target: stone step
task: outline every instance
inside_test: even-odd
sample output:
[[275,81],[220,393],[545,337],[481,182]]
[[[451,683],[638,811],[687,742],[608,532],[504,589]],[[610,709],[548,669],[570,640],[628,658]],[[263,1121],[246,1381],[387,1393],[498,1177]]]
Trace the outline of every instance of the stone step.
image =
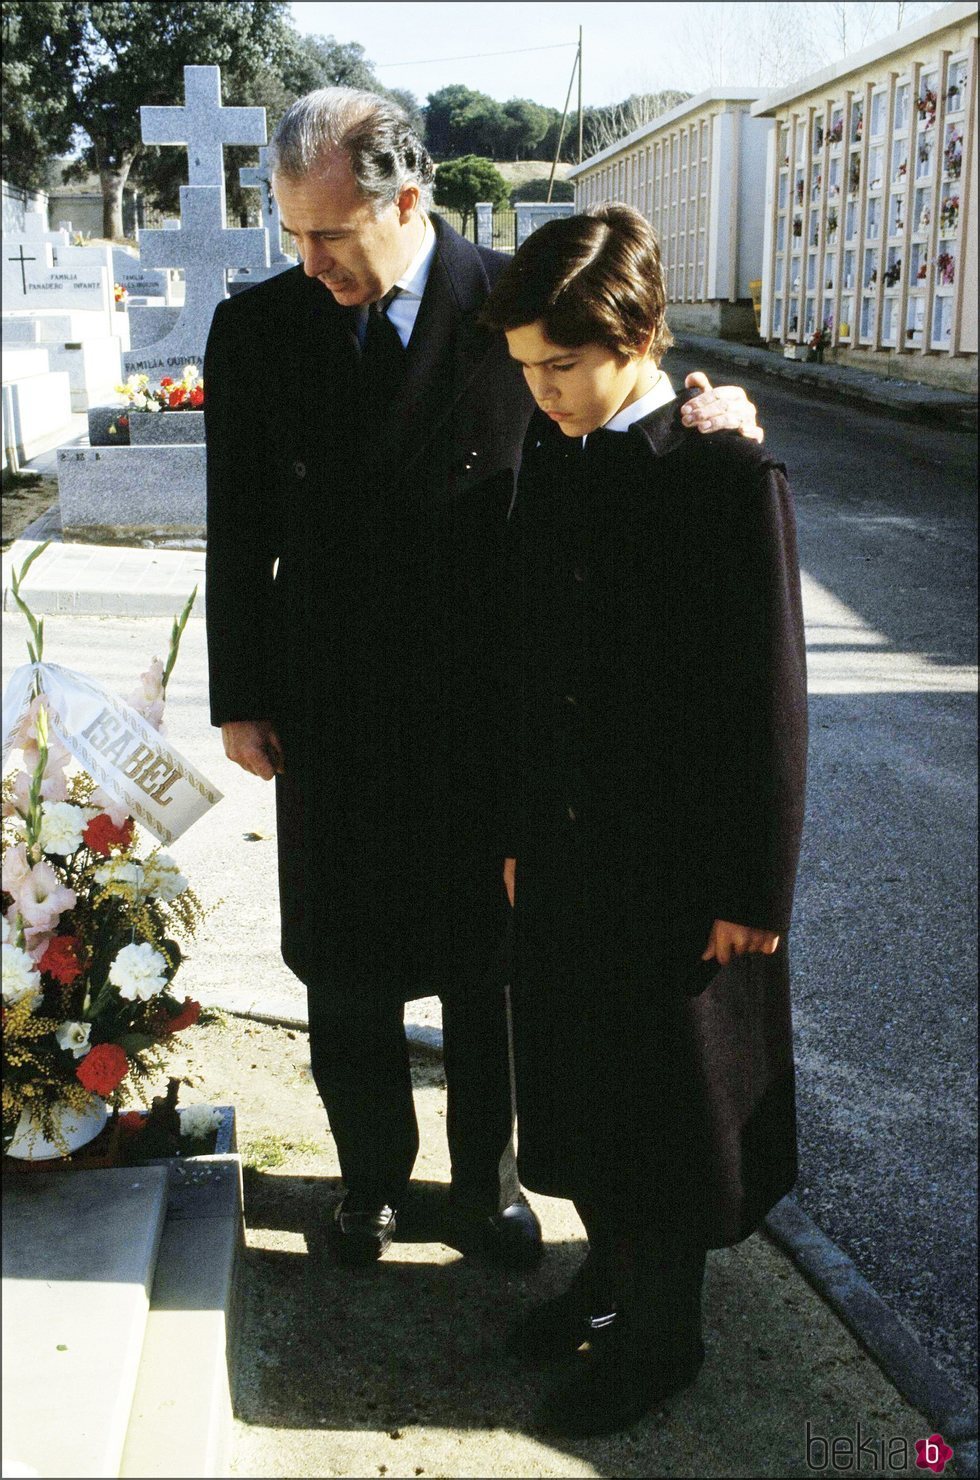
[[237,1257],[243,1242],[241,1158],[232,1154],[193,1158],[171,1165],[166,1222],[161,1240],[128,1431],[118,1475],[136,1480],[170,1477],[179,1480],[206,1480],[226,1474],[232,1424],[228,1353],[231,1332]]
[[156,1166],[6,1175],[4,1183],[2,1284],[3,1322],[3,1470],[84,1480],[118,1475],[130,1420],[156,1264],[168,1203],[167,1167]]

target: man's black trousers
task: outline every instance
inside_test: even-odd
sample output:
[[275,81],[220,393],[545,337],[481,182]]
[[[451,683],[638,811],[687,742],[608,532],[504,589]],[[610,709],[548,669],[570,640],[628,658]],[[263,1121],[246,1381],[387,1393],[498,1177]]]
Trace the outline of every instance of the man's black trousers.
[[[403,1199],[419,1146],[402,1001],[373,992],[349,993],[342,1002],[308,988],[312,1074],[324,1104],[338,1152],[345,1188],[398,1206]],[[497,981],[491,986],[471,986],[442,994],[443,1054],[447,1093],[446,1123],[452,1172],[452,1197],[460,1205],[492,1215],[516,1200],[520,1192],[512,1139],[514,1123],[506,988]]]

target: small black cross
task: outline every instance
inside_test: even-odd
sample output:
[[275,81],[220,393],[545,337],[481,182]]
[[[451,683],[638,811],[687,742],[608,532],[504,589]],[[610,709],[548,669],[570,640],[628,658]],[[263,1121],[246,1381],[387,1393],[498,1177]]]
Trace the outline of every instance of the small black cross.
[[32,257],[25,257],[23,251],[23,245],[19,245],[19,256],[6,259],[15,262],[19,262],[21,266],[23,291],[26,297],[26,278],[25,263],[28,261],[37,261]]

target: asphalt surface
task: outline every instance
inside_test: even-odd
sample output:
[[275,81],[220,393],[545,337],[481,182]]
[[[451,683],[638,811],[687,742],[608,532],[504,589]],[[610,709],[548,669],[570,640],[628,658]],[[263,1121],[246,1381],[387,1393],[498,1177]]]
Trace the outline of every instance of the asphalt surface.
[[811,732],[808,808],[794,928],[794,989],[801,1166],[795,1197],[823,1231],[842,1249],[938,1363],[972,1385],[976,1380],[976,694],[965,666],[975,663],[977,466],[975,438],[964,433],[900,423],[752,376],[746,369],[674,351],[666,367],[677,385],[690,368],[706,368],[716,383],[741,382],[756,403],[771,451],[786,463],[797,500],[801,561],[807,587],[823,589],[823,621],[809,624]]

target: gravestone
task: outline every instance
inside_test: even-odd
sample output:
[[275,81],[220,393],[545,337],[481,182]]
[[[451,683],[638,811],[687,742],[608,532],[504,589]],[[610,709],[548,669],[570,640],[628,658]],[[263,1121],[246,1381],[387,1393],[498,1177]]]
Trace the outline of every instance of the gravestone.
[[573,202],[531,203],[518,201],[515,206],[516,222],[516,248],[520,248],[524,241],[537,229],[548,221],[566,217],[575,214],[575,206]]
[[69,224],[61,223],[57,231],[50,231],[46,216],[39,212],[26,212],[24,218],[24,226],[21,233],[8,235],[6,241],[15,243],[21,239],[34,243],[42,242],[55,245],[69,245]]
[[[190,187],[212,187],[220,190],[220,212],[223,225],[225,210],[223,147],[228,144],[266,144],[265,109],[257,107],[224,107],[221,102],[221,74],[218,66],[184,66],[185,102],[183,106],[142,106],[140,112],[143,143],[160,145],[186,145],[188,154],[188,183]],[[184,212],[182,208],[180,225],[183,229]]]
[[476,243],[481,246],[493,248],[493,204],[488,202],[477,202],[475,206],[476,220]]
[[263,224],[269,233],[270,245],[269,257],[270,265],[286,264],[293,265],[293,260],[281,250],[281,219],[278,205],[271,187],[271,173],[268,162],[268,147],[260,147],[258,167],[240,167],[239,174],[240,185],[245,188],[257,188],[260,192],[260,199]]
[[42,240],[36,224],[41,219],[35,214],[30,226],[36,234],[5,245],[3,266],[4,340],[9,340],[7,328],[10,313],[36,322],[41,340],[49,347],[50,370],[69,374],[72,412],[81,412],[110,395],[121,378],[121,354],[125,343],[126,318],[116,313],[112,288],[112,252],[108,246],[75,247],[60,241]]
[[[183,306],[131,307],[129,314],[133,348],[123,358],[123,375],[146,374],[153,383],[168,374],[179,376],[185,364],[201,365],[214,308],[225,298],[228,269],[246,268],[258,275],[270,270],[268,229],[230,228],[225,226],[224,144],[265,143],[265,113],[261,108],[223,108],[219,67],[185,67],[185,105],[179,108],[149,107],[141,109],[144,143],[187,145],[189,184],[180,188],[181,220],[139,234],[141,274],[183,269],[185,294]],[[136,541],[159,536],[201,538],[205,530],[205,451],[202,426],[195,427],[200,441],[184,445],[162,445],[172,436],[183,435],[204,419],[191,413],[165,412],[139,420],[132,444],[61,450],[57,462],[63,530],[90,539],[110,533]],[[102,408],[114,420],[124,407]],[[162,442],[136,446],[146,435]],[[104,435],[99,416],[93,417],[97,435]]]
[[114,312],[110,276],[104,266],[60,266],[52,263],[52,246],[46,242],[16,241],[4,243],[2,287],[5,312],[29,309],[74,309],[103,311],[108,315]]
[[[223,152],[224,144],[266,143],[265,109],[222,106],[220,67],[185,67],[185,104],[180,107],[144,107],[140,109],[144,143],[186,145],[189,185],[180,189],[181,215],[177,228],[140,232],[140,259],[142,268],[180,268],[184,270],[186,298],[175,323],[163,309],[142,308],[137,336],[145,341],[123,356],[124,374],[145,373],[154,379],[181,369],[186,362],[201,365],[214,308],[226,295],[226,277],[228,268],[262,269],[269,267],[268,236],[264,228],[226,228]],[[161,335],[145,342],[158,326]]]
[[269,253],[270,263],[268,267],[255,269],[240,269],[231,273],[228,282],[228,294],[234,294],[287,270],[295,265],[295,260],[283,252],[281,246],[281,222],[278,205],[271,187],[271,174],[268,164],[268,149],[263,147],[259,151],[259,164],[255,167],[242,167],[239,171],[240,184],[246,188],[256,188],[260,190],[260,198],[262,222],[269,235]]
[[194,186],[180,188],[181,231],[144,231],[141,236],[141,262],[148,267],[183,267],[185,274],[185,301],[178,320],[162,339],[123,355],[124,374],[145,373],[155,380],[189,363],[201,365],[214,308],[225,298],[226,273],[229,266],[268,267],[268,238],[264,228],[225,228],[222,206],[223,192],[216,187]]

